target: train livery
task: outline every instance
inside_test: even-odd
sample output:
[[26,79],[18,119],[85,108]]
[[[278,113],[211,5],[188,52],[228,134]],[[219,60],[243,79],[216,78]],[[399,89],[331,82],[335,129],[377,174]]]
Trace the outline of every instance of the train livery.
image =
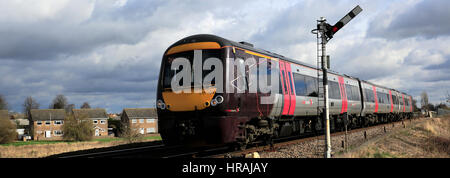
[[[257,141],[269,142],[274,138],[293,136],[322,131],[324,127],[324,121],[318,106],[323,105],[323,100],[319,99],[319,88],[320,81],[317,74],[320,70],[315,67],[265,50],[254,48],[252,44],[244,42],[235,42],[213,35],[201,34],[187,37],[176,42],[166,50],[162,59],[157,89],[157,106],[159,131],[163,140],[167,144],[201,143],[206,144],[234,144],[244,148],[248,144]],[[413,109],[411,96],[402,92],[345,75],[329,71],[328,75],[330,112],[330,122],[332,131],[340,130],[346,126],[353,128],[411,118]],[[213,79],[211,85],[203,86],[200,92],[177,93],[172,90],[171,83],[178,71],[173,69],[172,64],[173,59],[182,57],[195,64],[191,68],[199,68],[193,60],[195,51],[201,51],[203,60],[212,57],[218,59],[223,67],[223,80]],[[277,78],[279,90],[273,93],[258,92],[249,92],[255,83],[250,71],[251,66],[237,67],[235,59],[255,58],[258,66],[262,63],[275,68],[268,68],[264,76]],[[261,97],[271,95],[274,102],[268,104],[262,102]],[[218,92],[219,83],[229,90]],[[194,90],[195,82],[191,86],[186,90]],[[207,74],[208,70],[203,70],[201,74]]]

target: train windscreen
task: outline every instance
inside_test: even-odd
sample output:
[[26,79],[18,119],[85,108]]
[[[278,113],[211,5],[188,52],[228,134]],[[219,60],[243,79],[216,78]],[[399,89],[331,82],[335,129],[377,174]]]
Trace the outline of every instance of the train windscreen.
[[[178,70],[174,70],[172,69],[172,65],[173,61],[177,58],[184,58],[188,60],[189,60],[189,64],[191,65],[191,86],[194,86],[194,75],[193,77],[194,71],[193,72],[194,66],[194,51],[184,51],[186,52],[182,52],[169,55],[164,57],[163,62],[164,62],[163,81],[163,88],[171,88],[171,82],[174,76],[179,72],[183,70],[183,66],[179,66]],[[202,64],[204,63],[206,59],[214,57],[215,58],[221,59],[221,50],[219,49],[209,49],[205,50],[206,49],[202,50]],[[202,73],[202,77],[204,77],[210,72],[214,70],[214,66],[212,66],[211,70],[203,70]],[[183,78],[179,81],[179,85],[182,86],[183,82]],[[215,85],[215,81],[214,78],[211,84]]]

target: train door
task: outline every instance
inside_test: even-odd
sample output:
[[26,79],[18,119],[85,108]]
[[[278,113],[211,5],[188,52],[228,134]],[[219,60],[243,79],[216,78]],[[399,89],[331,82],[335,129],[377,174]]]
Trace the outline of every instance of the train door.
[[283,115],[292,115],[294,111],[295,105],[295,94],[293,94],[293,86],[291,86],[292,80],[292,74],[290,70],[291,69],[288,63],[280,60],[279,62],[280,68],[280,77],[283,96],[282,116]]
[[296,105],[296,99],[295,88],[293,76],[291,68],[291,65],[287,63],[285,63],[287,78],[287,85],[289,85],[290,91],[290,105],[288,115],[294,115],[294,113]]
[[409,95],[409,101],[410,111],[408,112],[413,112],[412,99],[411,95],[410,97]]
[[377,92],[376,91],[376,87],[375,86],[371,86],[373,87],[373,91],[375,104],[374,113],[377,113],[378,111],[378,105],[379,107]]
[[405,101],[404,94],[402,94],[402,102],[403,100],[402,104],[403,102],[402,111],[405,112],[406,106]]
[[389,96],[390,104],[391,108],[390,106],[390,112],[392,113],[394,108],[393,101],[392,93],[390,89],[389,92]]
[[394,106],[394,112],[396,113],[400,112],[399,108],[400,108],[399,96],[397,92],[394,92],[395,99]]
[[341,110],[340,112],[341,114],[347,112],[348,108],[348,103],[345,84],[344,82],[344,78],[342,76],[338,76],[338,80],[339,88],[341,92],[340,91],[341,99]]

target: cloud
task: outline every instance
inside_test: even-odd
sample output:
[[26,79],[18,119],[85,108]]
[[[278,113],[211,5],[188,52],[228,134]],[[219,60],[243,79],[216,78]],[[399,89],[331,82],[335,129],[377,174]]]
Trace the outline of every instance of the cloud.
[[379,37],[393,40],[412,37],[419,37],[428,39],[431,38],[435,38],[441,36],[448,36],[450,33],[450,24],[446,22],[446,19],[450,19],[450,11],[447,10],[450,5],[450,1],[444,0],[423,0],[423,1],[410,3],[414,5],[411,5],[403,3],[399,4],[389,11],[385,13],[380,13],[375,21],[370,24],[367,34],[372,37]]
[[102,8],[99,4],[95,4],[91,1],[64,1],[52,3],[34,3],[42,7],[35,10],[32,7],[33,3],[24,2],[20,3],[13,1],[15,3],[6,4],[6,9],[17,7],[19,12],[23,9],[33,9],[22,13],[8,13],[0,15],[0,23],[4,24],[0,26],[0,59],[35,60],[51,60],[66,56],[82,54],[110,44],[134,44],[140,41],[147,33],[152,28],[147,23],[143,23],[137,19],[128,21],[113,18],[105,20],[98,17],[95,9]]
[[[414,1],[391,2],[379,1],[309,1],[201,1],[172,1],[106,0],[88,1],[51,0],[43,2],[33,1],[26,3],[19,1],[4,1],[0,3],[0,32],[0,93],[4,95],[15,111],[20,111],[25,98],[30,95],[40,103],[42,108],[46,108],[57,94],[65,94],[70,102],[78,107],[87,100],[93,107],[104,107],[110,112],[118,112],[127,107],[153,107],[156,96],[156,88],[162,56],[167,47],[186,36],[205,33],[214,34],[235,41],[246,41],[252,43],[257,47],[314,65],[316,64],[316,38],[311,32],[319,16],[325,16],[330,23],[334,23],[359,3],[363,9],[362,13],[339,32],[327,46],[327,53],[331,55],[333,70],[411,93],[417,97],[423,89],[429,91],[430,99],[436,102],[445,88],[450,88],[448,72],[450,51],[447,47],[450,38],[443,33],[431,38],[415,38],[403,37],[393,40],[370,34],[386,34],[399,14],[407,14],[413,11],[422,2]],[[428,12],[432,7],[423,10]]]

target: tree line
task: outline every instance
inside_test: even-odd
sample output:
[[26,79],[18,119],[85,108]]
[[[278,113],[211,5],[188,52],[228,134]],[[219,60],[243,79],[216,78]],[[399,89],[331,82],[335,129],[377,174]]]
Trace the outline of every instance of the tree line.
[[[76,108],[74,104],[69,104],[68,100],[64,95],[60,94],[59,93],[52,101],[48,108],[51,109],[65,109],[68,114],[72,109]],[[23,108],[23,113],[26,118],[30,118],[31,116],[30,110],[34,109],[38,109],[40,108],[40,104],[31,96],[27,96],[22,106]],[[9,108],[8,104],[5,98],[0,93],[0,110],[8,110]],[[91,108],[90,104],[88,102],[84,102],[81,106],[80,108],[83,109],[87,109]]]

